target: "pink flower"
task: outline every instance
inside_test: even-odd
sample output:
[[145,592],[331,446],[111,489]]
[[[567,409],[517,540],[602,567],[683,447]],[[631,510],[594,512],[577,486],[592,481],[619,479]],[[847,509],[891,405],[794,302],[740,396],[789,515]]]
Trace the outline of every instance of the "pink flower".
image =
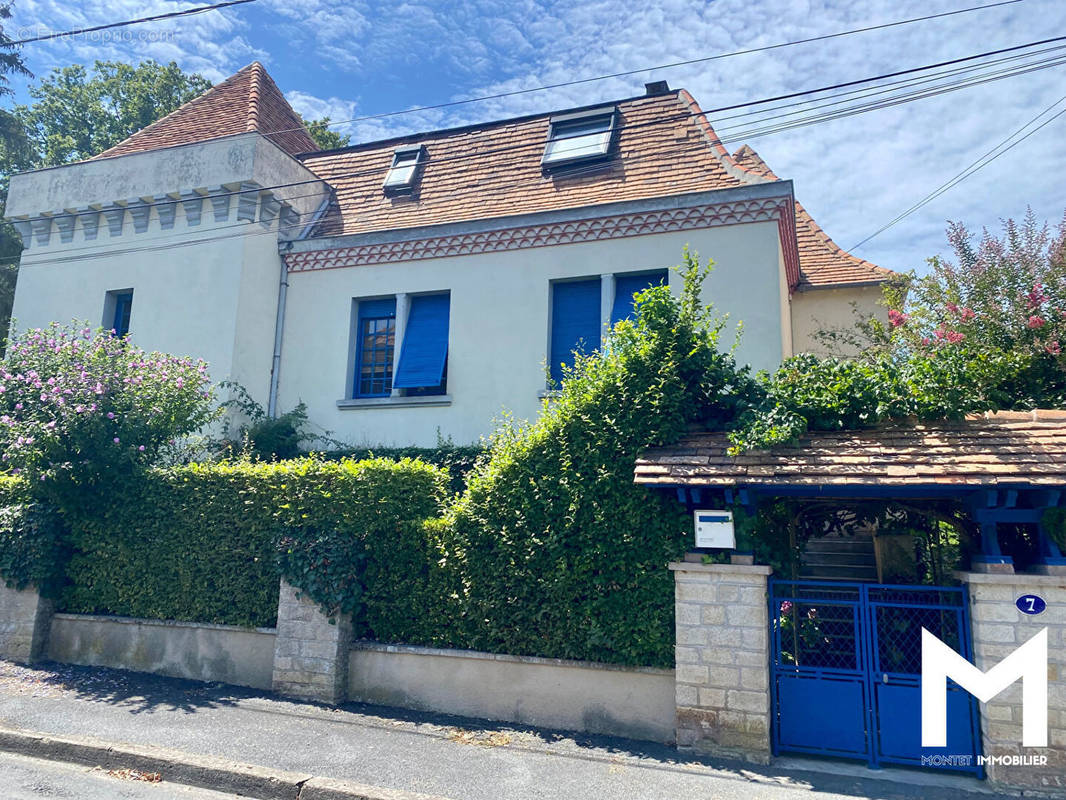
[[146,449],[144,445],[140,445],[138,448],[138,451],[142,452],[146,451],[144,450]]
[[905,324],[909,316],[896,309],[893,309],[888,312],[888,318],[890,323],[893,328],[897,328]]
[[1028,327],[1032,329],[1038,329],[1042,327],[1047,322],[1043,318],[1037,315],[1029,316],[1028,323]]
[[958,306],[952,302],[948,302],[945,307],[950,313],[954,314],[958,314]]
[[963,323],[969,322],[973,320],[976,316],[974,311],[968,307],[962,309],[960,318]]
[[116,414],[115,416],[114,412],[108,412],[106,416],[110,420],[116,419],[115,418]]
[[923,337],[921,341],[922,341],[923,346],[929,346],[931,343],[931,339],[928,337]]
[[1035,309],[1040,307],[1048,298],[1043,292],[1043,285],[1040,283],[1036,283],[1031,291],[1026,296],[1029,309]]
[[1062,351],[1060,343],[1057,340],[1049,342],[1045,347],[1045,350],[1050,354],[1056,356],[1060,355]]
[[964,333],[959,332],[955,331],[950,331],[946,333],[946,338],[948,342],[952,344],[956,344],[962,341],[966,338]]
[[114,437],[113,442],[117,444],[120,443],[120,438],[118,437]]

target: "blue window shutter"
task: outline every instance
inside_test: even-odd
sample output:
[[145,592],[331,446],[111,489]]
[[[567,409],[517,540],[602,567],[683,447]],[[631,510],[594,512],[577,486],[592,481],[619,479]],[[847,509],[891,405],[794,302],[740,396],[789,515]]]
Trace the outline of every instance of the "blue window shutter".
[[121,337],[126,335],[129,331],[133,294],[132,292],[123,292],[115,295],[115,311],[112,329],[115,330],[117,336]]
[[632,319],[635,309],[634,294],[655,285],[666,285],[668,281],[666,269],[650,273],[646,272],[636,275],[622,274],[615,276],[615,294],[611,316],[611,326],[623,319]]
[[450,296],[445,294],[412,297],[397,372],[392,385],[397,388],[419,388],[439,386],[442,382],[448,346]]
[[555,283],[552,289],[552,322],[550,356],[550,371],[552,379],[557,382],[562,379],[561,364],[573,364],[572,352],[578,349],[588,354],[600,346],[601,313],[600,308],[600,278],[575,282]]

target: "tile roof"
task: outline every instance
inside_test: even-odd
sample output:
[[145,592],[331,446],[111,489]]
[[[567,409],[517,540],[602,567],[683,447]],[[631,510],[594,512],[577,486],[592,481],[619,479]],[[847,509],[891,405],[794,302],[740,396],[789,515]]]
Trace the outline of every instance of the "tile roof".
[[[548,135],[551,113],[364,144],[335,151],[306,154],[300,157],[308,168],[335,188],[335,202],[314,236],[334,236],[472,220],[735,187],[779,179],[753,150],[746,146],[730,156],[690,94],[684,90],[617,102],[620,118],[616,156],[604,165],[569,174],[544,175],[539,161]],[[820,228],[801,205],[796,202],[796,229],[800,261],[800,288],[881,282],[894,274],[842,251]],[[427,158],[417,192],[411,197],[386,197],[381,188],[396,146],[423,143]]]
[[315,145],[300,120],[260,62],[253,62],[229,78],[94,158],[103,158],[204,141],[224,136],[255,131],[266,135],[280,147],[292,155],[316,149]]
[[693,433],[674,446],[652,449],[636,462],[635,482],[648,485],[751,486],[813,485],[830,486],[876,486],[1037,484],[1066,486],[1066,411],[1037,411],[1033,412],[1003,412],[972,417],[965,421],[810,434],[794,446],[729,456],[727,435],[721,432]]
[[[800,203],[795,201],[797,242],[800,253],[801,280],[798,289],[802,289],[847,284],[880,283],[892,277],[895,273],[852,255],[838,246],[822,229]],[[779,179],[753,148],[745,144],[729,157],[738,166],[757,177],[766,180],[775,180]]]
[[[742,186],[707,144],[678,101],[677,93],[627,100],[617,104],[620,119],[614,157],[602,164],[545,175],[540,162],[548,135],[550,114],[429,133],[301,157],[305,166],[336,188],[337,212],[319,235],[351,234],[561,209]],[[421,142],[426,148],[425,166],[414,197],[386,197],[381,188],[396,146]]]
[[[102,158],[191,143],[257,130],[294,155],[335,189],[335,200],[313,235],[330,236],[391,230],[729,188],[779,179],[747,145],[731,155],[724,147],[693,97],[684,89],[617,102],[620,123],[613,158],[602,164],[550,175],[541,171],[541,155],[548,135],[550,113],[357,145],[319,153],[299,118],[261,64],[256,61],[198,97],[101,154]],[[892,273],[842,251],[796,202],[796,231],[799,254],[799,289],[885,281]],[[381,189],[397,145],[421,142],[426,150],[422,177],[412,196],[387,197]]]

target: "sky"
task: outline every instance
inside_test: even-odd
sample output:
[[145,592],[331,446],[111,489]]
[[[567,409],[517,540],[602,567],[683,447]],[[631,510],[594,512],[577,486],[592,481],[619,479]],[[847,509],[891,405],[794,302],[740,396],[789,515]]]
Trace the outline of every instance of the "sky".
[[[649,67],[979,5],[992,0],[672,0],[655,3],[596,0],[569,3],[538,0],[443,2],[340,2],[336,0],[258,0],[252,3],[180,19],[24,46],[24,63],[39,77],[58,67],[97,60],[170,62],[218,82],[254,60],[261,60],[294,107],[307,117],[342,120],[637,69],[637,74],[551,90],[335,126],[355,143],[399,134],[589,104],[641,94],[646,80],[667,80],[672,88],[686,87],[706,109],[818,87],[1066,34],[1066,0],[1030,0],[921,23],[669,69]],[[780,177],[794,180],[796,196],[839,244],[849,249],[949,179],[1066,94],[1066,64],[922,100],[749,140],[726,119],[717,125],[730,150],[748,141]],[[996,231],[1005,217],[1021,217],[1030,206],[1039,219],[1057,223],[1066,211],[1066,114],[972,176],[854,252],[893,270],[925,269],[927,257],[946,251],[945,226],[948,219]],[[106,23],[202,5],[210,1],[134,0],[15,0],[4,30],[13,38]],[[26,101],[27,79],[12,79],[16,101]]]

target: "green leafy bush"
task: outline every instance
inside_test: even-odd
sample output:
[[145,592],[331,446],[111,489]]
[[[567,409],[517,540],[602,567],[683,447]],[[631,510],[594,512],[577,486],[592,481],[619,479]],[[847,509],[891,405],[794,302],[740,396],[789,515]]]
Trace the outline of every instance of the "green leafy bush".
[[[358,610],[361,619],[376,621],[384,609],[415,611],[408,600],[408,575],[399,572],[396,540],[405,534],[409,522],[437,514],[445,476],[430,466],[408,461],[326,462],[308,458],[275,463],[229,462],[151,470],[122,488],[106,504],[69,517],[72,548],[61,605],[65,611],[267,627],[276,620],[279,575],[284,575],[327,609]],[[368,590],[363,591],[364,573],[372,581]]]
[[579,359],[537,421],[527,428],[505,429],[496,436],[487,459],[470,474],[469,488],[450,510],[442,530],[444,551],[457,561],[459,595],[456,646],[499,652],[633,664],[669,666],[673,664],[673,580],[665,564],[681,556],[691,536],[691,522],[676,500],[632,483],[636,457],[647,447],[677,441],[694,421],[723,425],[748,403],[753,381],[719,345],[722,325],[699,300],[705,272],[693,255],[686,253],[685,286],[680,299],[661,286],[638,294],[639,318],[618,324],[604,352]]
[[62,567],[66,562],[65,543],[62,535],[63,531],[58,515],[47,506],[33,500],[24,481],[10,476],[0,476],[0,574],[8,587],[20,590],[34,585],[43,596],[54,598],[63,582]]
[[480,459],[486,455],[487,447],[480,445],[455,445],[445,441],[434,447],[380,447],[332,450],[322,454],[323,458],[361,460],[379,458],[392,460],[415,459],[440,468],[446,471],[449,477],[449,491],[453,494],[460,493],[466,488],[468,476]]
[[0,369],[0,448],[4,464],[15,473],[26,476],[31,493],[65,512],[86,502],[86,490],[99,494],[102,486],[123,480],[148,464],[174,439],[196,431],[213,418],[206,363],[159,353],[147,353],[107,331],[53,324],[47,328],[28,330],[9,341],[7,356]]

